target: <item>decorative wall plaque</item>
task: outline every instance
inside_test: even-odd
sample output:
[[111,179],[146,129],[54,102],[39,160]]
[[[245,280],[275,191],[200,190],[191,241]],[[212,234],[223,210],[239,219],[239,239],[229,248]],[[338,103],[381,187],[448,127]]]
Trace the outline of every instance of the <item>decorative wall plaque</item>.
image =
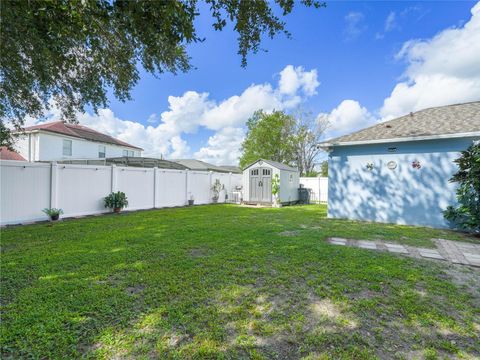
[[391,170],[392,170],[396,169],[397,165],[397,163],[396,162],[392,160],[393,161],[389,161],[387,164],[387,168]]

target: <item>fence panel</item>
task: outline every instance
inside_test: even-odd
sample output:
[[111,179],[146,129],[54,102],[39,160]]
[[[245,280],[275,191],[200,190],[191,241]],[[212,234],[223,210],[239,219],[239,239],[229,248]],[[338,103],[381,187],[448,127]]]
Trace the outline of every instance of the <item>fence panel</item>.
[[183,206],[192,195],[196,204],[207,204],[212,202],[211,186],[217,178],[226,189],[220,193],[219,202],[224,202],[226,194],[242,183],[242,175],[210,172],[128,167],[39,163],[33,163],[14,161],[0,161],[1,191],[0,224],[8,224],[49,219],[41,209],[52,207],[63,209],[65,217],[100,213],[110,211],[104,208],[103,198],[113,191],[122,191],[126,193],[129,203],[127,210],[148,209],[155,207]]
[[64,210],[64,216],[78,216],[109,211],[104,206],[103,198],[111,192],[112,186],[112,168],[108,166],[67,165],[57,165],[57,202],[56,207],[60,208]]
[[192,195],[196,205],[197,204],[206,204],[211,203],[212,194],[211,193],[210,176],[212,175],[208,172],[188,171],[188,185],[189,199]]
[[182,206],[186,204],[187,197],[186,194],[186,172],[182,170],[170,170],[158,169],[156,175],[156,207],[165,207]]
[[235,187],[242,187],[243,185],[243,175],[241,174],[232,174],[232,178],[231,187],[230,191],[236,190],[235,189]]
[[318,179],[320,180],[320,184],[319,182],[320,185],[320,202],[328,202],[328,178],[326,177],[322,177]]
[[116,170],[116,187],[115,191],[121,191],[126,193],[129,204],[128,209],[131,210],[154,208],[154,181],[153,168],[118,167]]
[[300,184],[307,188],[311,190],[310,198],[311,202],[328,202],[328,178],[324,177],[300,177]]
[[219,194],[218,202],[220,203],[225,202],[226,198],[225,198],[227,194],[231,191],[231,174],[227,173],[212,173],[212,187],[214,183],[217,178],[223,187]]
[[51,175],[51,168],[50,164],[39,164],[23,162],[9,161],[0,161],[1,166],[0,175],[1,202],[0,213],[1,223],[17,223],[29,221],[43,220],[47,218],[42,209],[50,207],[51,197],[50,189]]

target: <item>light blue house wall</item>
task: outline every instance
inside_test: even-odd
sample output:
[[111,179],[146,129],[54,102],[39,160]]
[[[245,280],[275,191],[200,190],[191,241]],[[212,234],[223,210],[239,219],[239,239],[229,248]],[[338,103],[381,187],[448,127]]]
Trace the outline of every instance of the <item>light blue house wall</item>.
[[[348,146],[335,146],[329,156],[329,183],[328,216],[332,218],[343,218],[400,224],[419,225],[434,227],[449,227],[448,223],[444,220],[442,212],[449,204],[456,204],[455,185],[448,181],[456,171],[457,165],[452,161],[459,157],[459,152],[466,149],[476,138],[459,138],[455,139],[428,140],[392,143]],[[412,161],[419,161],[422,168],[416,169],[412,167]],[[387,167],[389,161],[396,162],[396,168],[392,170]],[[368,162],[374,165],[372,170],[367,169]],[[391,152],[390,148],[396,148],[396,152]]]

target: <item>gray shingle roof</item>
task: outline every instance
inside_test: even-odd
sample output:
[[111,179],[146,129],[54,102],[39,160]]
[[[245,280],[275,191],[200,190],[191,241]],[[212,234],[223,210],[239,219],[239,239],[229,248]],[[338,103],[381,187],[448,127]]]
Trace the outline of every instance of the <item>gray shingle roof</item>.
[[176,159],[172,160],[169,160],[175,162],[184,166],[192,170],[209,171],[228,173],[230,172],[235,173],[236,171],[231,167],[214,165],[200,160],[194,159]]
[[389,121],[383,122],[368,128],[343,136],[326,141],[325,144],[335,145],[341,143],[349,142],[382,140],[419,137],[428,136],[445,135],[465,133],[480,132],[480,101],[466,103],[430,108],[418,111]]
[[61,160],[56,163],[63,164],[86,165],[110,165],[115,164],[119,166],[150,168],[156,167],[160,169],[169,169],[184,170],[188,168],[178,163],[162,159],[142,157],[116,157],[114,158],[90,159],[77,159]]

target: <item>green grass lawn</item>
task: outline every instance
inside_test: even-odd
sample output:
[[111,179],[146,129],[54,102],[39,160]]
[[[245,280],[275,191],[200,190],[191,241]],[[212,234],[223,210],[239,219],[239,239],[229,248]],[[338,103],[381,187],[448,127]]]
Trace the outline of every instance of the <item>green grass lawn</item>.
[[387,253],[330,245],[324,240],[331,236],[365,239],[384,239],[411,245],[432,246],[430,238],[476,241],[452,232],[430,229],[325,219],[325,206],[288,207],[279,209],[218,205],[145,211],[62,221],[53,225],[42,224],[1,229],[1,334],[2,358],[154,358],[191,359],[217,358],[288,359],[453,358],[475,358],[480,356],[480,272],[474,269],[392,255]]

